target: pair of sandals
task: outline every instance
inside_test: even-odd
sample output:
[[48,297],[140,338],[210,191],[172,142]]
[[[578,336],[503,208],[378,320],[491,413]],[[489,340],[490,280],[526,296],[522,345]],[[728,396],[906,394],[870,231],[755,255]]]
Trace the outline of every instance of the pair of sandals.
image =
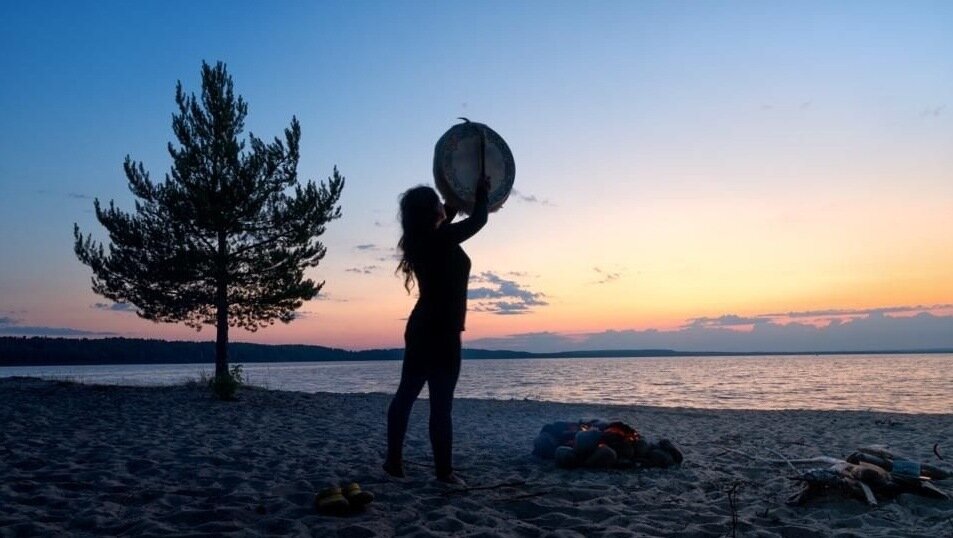
[[373,493],[361,489],[357,482],[344,483],[340,486],[333,486],[320,491],[315,498],[315,506],[318,512],[327,515],[344,515],[361,511],[375,499]]

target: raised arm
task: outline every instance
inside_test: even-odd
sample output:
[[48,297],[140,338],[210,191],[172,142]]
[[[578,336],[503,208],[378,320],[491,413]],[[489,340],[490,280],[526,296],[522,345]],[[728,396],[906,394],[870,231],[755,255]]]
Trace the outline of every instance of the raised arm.
[[448,211],[448,217],[444,224],[439,228],[439,233],[444,234],[448,240],[458,243],[462,243],[480,231],[487,221],[488,217],[488,195],[489,181],[485,179],[478,184],[475,195],[475,201],[473,210],[469,217],[459,222],[455,223],[450,222],[451,218]]
[[444,202],[444,206],[445,218],[446,216],[445,223],[451,223],[458,213],[458,209],[454,206]]

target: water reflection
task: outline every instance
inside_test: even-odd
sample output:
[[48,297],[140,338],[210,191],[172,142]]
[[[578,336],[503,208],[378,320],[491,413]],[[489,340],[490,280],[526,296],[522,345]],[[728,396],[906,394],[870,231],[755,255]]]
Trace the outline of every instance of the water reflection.
[[[649,405],[674,407],[776,409],[844,409],[953,414],[953,354],[936,355],[879,355],[566,359],[466,360],[456,394],[460,397]],[[371,361],[367,362],[244,364],[244,369],[252,383],[274,389],[314,392],[394,392],[399,376],[399,361]],[[25,375],[65,378],[94,383],[147,384],[176,384],[212,371],[211,365],[111,365],[105,366],[25,368],[0,368],[0,376]]]

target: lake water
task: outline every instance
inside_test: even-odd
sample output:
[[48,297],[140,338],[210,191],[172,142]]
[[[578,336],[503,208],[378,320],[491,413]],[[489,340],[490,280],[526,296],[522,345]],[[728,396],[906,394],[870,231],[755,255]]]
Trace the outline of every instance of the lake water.
[[[953,413],[953,354],[902,355],[779,356],[473,360],[464,361],[456,396],[489,399],[514,399],[726,409],[806,409],[869,410],[923,413]],[[243,366],[250,382],[267,388],[311,392],[394,392],[401,367],[400,361],[247,363]],[[213,371],[212,365],[104,365],[98,366],[0,367],[0,377],[21,375],[72,380],[89,383],[149,385],[179,383]]]

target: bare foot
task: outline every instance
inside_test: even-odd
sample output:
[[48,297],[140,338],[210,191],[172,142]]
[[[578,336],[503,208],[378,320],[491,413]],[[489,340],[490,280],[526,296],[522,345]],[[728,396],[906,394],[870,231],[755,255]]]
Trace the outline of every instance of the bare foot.
[[435,478],[441,482],[450,485],[462,487],[467,487],[467,483],[455,473],[451,472],[451,473],[444,475],[439,475]]
[[389,475],[396,478],[402,478],[406,477],[402,461],[393,462],[389,461],[385,461],[382,467],[385,472]]

